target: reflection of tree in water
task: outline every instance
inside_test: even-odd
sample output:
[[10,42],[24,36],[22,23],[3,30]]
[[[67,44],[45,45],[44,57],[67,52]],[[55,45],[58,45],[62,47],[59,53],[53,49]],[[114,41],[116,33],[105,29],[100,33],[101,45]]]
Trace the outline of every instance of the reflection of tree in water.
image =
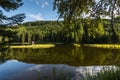
[[16,59],[21,61],[29,63],[44,64],[67,64],[77,66],[94,65],[113,65],[111,64],[117,65],[120,60],[119,55],[120,57],[119,51],[120,53],[120,50],[116,50],[102,49],[93,48],[83,47],[78,48],[74,47],[66,46],[58,46],[54,48],[44,49],[12,49],[8,51],[9,55],[6,56],[8,56],[12,59]]
[[[77,61],[81,62],[79,63],[82,64],[84,60],[84,55],[82,46],[81,48],[76,47],[78,48],[76,48],[72,49],[72,52],[71,57],[75,57],[77,63]],[[75,63],[75,62],[74,61],[74,63]]]
[[115,62],[119,67],[120,65],[120,50],[116,51],[118,50],[113,50],[114,53],[112,53],[114,60],[111,62],[114,63]]
[[11,54],[10,54],[6,51],[2,52],[0,52],[0,63],[3,63],[11,58]]
[[77,52],[79,60],[81,63],[82,65],[84,63],[85,57],[85,56],[83,52],[83,48],[81,46],[81,48],[76,50],[79,50]]

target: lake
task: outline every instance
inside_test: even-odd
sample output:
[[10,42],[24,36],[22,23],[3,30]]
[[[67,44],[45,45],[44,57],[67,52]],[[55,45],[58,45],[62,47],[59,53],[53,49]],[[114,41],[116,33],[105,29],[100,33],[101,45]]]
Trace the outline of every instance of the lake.
[[81,47],[75,47],[68,45],[57,45],[55,46],[56,47],[44,49],[46,48],[40,49],[27,48],[19,49],[11,49],[3,53],[0,53],[0,80],[46,80],[62,80],[63,77],[66,80],[76,80],[80,79],[85,76],[86,72],[88,72],[92,75],[94,75],[105,68],[115,68],[119,66],[120,64],[120,50],[118,49],[103,49],[99,48]]

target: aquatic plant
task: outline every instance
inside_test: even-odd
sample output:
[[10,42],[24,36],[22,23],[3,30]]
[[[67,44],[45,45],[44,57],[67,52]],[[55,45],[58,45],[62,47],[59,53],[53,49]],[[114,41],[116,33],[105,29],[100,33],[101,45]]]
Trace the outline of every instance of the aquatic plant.
[[120,80],[120,68],[115,68],[117,69],[111,68],[107,68],[109,69],[105,69],[99,72],[95,75],[90,75],[88,72],[85,78],[82,80]]

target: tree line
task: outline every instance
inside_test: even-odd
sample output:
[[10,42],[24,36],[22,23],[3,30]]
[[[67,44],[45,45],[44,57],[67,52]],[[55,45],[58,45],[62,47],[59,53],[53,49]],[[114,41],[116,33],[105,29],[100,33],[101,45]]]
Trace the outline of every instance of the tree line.
[[[10,36],[12,36],[13,40],[12,39],[11,43],[19,43],[23,44],[27,43],[31,44],[32,40],[33,41],[36,43],[76,43],[83,44],[87,43],[91,44],[96,43],[120,43],[120,33],[119,35],[120,29],[119,30],[120,24],[120,18],[119,17],[115,18],[115,23],[114,27],[116,36],[116,42],[114,42],[115,39],[110,37],[114,34],[109,26],[111,26],[110,21],[109,19],[101,19],[98,21],[96,21],[92,19],[80,19],[78,20],[74,23],[72,23],[68,26],[64,25],[64,22],[62,21],[43,21],[31,22],[23,23],[22,25],[18,25],[13,27],[14,26],[4,28],[3,31],[6,31],[6,33],[3,33]],[[9,41],[10,37],[6,37],[5,39]],[[9,34],[11,31],[12,35]],[[3,39],[3,38],[1,35],[1,39]]]

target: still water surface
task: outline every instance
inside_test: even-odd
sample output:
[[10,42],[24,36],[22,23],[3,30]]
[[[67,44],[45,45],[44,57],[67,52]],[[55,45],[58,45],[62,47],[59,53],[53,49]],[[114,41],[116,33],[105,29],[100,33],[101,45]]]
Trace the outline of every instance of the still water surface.
[[106,49],[95,48],[85,47],[74,47],[67,45],[59,45],[53,48],[43,49],[11,49],[4,53],[0,53],[0,80],[42,80],[46,79],[48,80],[52,80],[57,79],[55,80],[60,80],[61,76],[67,79],[70,78],[73,80],[77,80],[79,77],[79,79],[85,76],[86,71],[90,71],[88,72],[93,75],[97,73],[97,72],[101,70],[105,67],[114,67],[114,68],[120,65],[120,50]]

